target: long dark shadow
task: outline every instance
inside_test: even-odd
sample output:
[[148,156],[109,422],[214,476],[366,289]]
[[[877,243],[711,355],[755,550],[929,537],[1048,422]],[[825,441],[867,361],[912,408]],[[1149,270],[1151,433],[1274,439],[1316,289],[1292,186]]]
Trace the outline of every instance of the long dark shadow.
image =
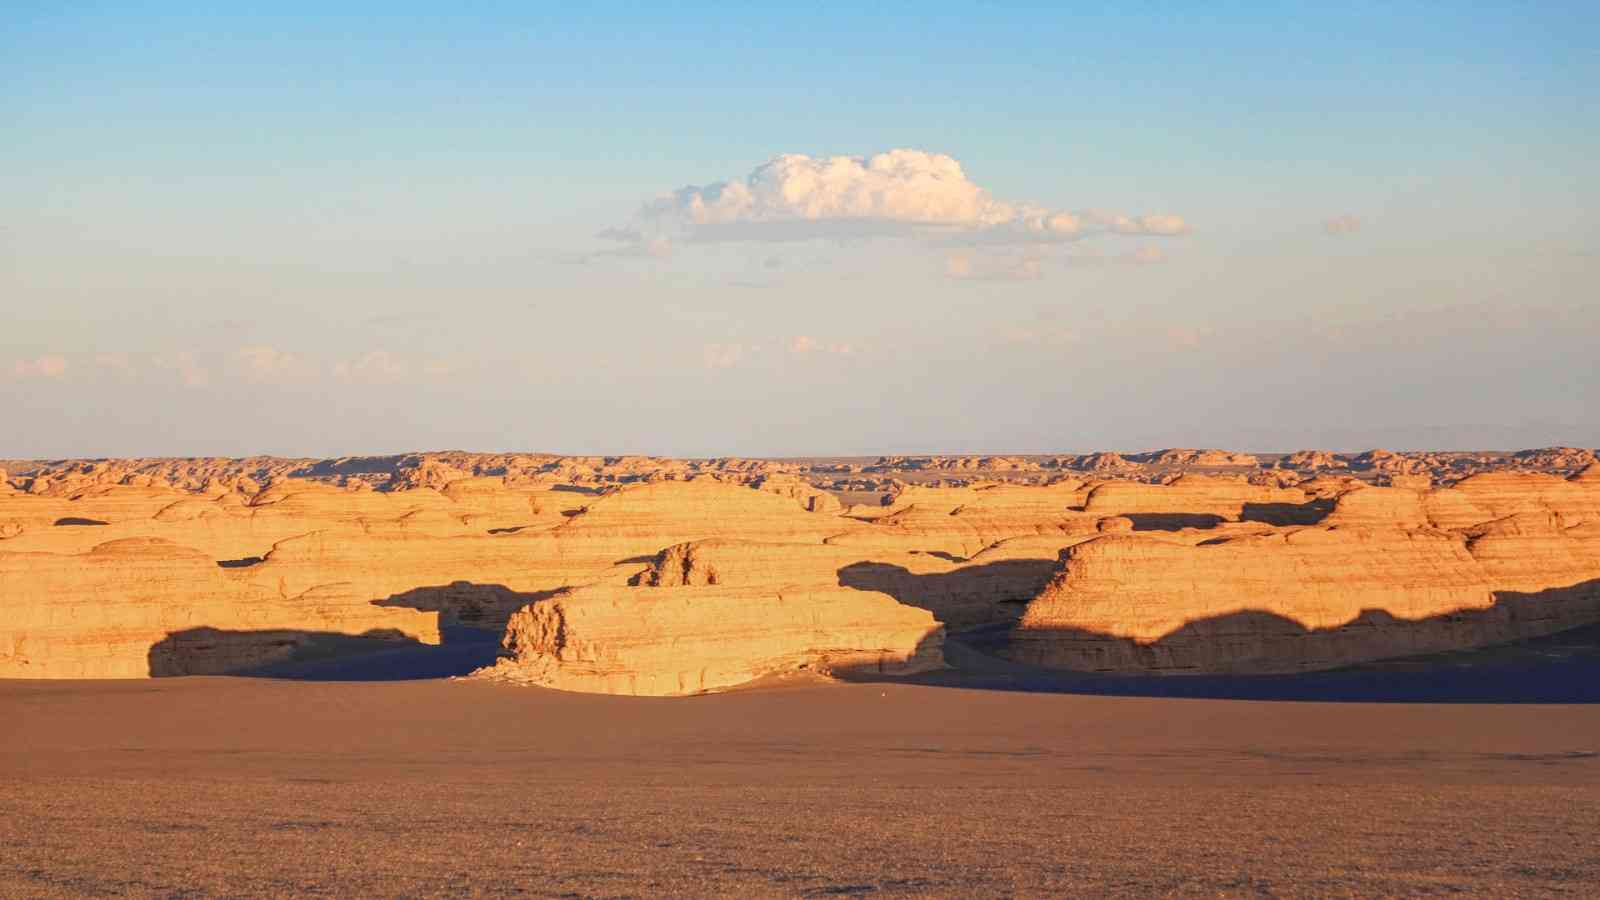
[[952,668],[908,678],[910,682],[959,688],[1133,697],[1338,702],[1526,704],[1600,704],[1600,625],[1592,625],[1555,634],[1491,647],[1403,657],[1324,671],[1278,675],[1120,675],[1050,669],[1008,661],[993,654],[1008,638],[1003,626],[951,636],[945,642],[945,655]]
[[294,629],[232,630],[203,627],[173,632],[148,650],[150,676],[212,675],[316,681],[388,681],[444,678],[463,675],[494,662],[499,652],[499,634],[454,624],[441,628],[442,643],[433,646],[391,630],[373,630],[360,634]]
[[[358,634],[298,629],[229,630],[203,626],[170,633],[148,650],[149,670],[152,677],[191,675],[226,675],[303,680],[381,681],[443,678],[464,675],[494,662],[500,654],[500,640],[512,612],[557,592],[516,592],[503,585],[459,581],[444,585],[419,587],[371,602],[376,606],[414,609],[438,614],[441,642],[429,645],[393,629],[377,629]],[[248,561],[224,561],[218,565],[242,565]]]
[[1058,564],[1056,559],[1016,559],[966,566],[942,573],[918,574],[894,564],[865,561],[847,565],[836,572],[840,586],[885,593],[903,604],[928,610],[952,631],[1002,621],[1010,621],[1020,614],[1022,607],[1045,587]]
[[[1156,697],[1377,702],[1600,703],[1600,579],[1529,593],[1500,591],[1489,608],[1460,610],[1416,621],[1400,619],[1383,610],[1368,609],[1351,622],[1335,628],[1309,629],[1289,618],[1264,611],[1246,611],[1192,622],[1149,644],[1082,629],[1013,630],[1013,623],[1055,570],[1054,560],[1020,560],[965,567],[948,573],[917,575],[890,564],[862,562],[838,570],[840,585],[887,593],[906,604],[931,610],[949,628],[944,647],[949,669],[913,677],[917,683],[965,688]],[[1302,659],[1311,671],[1286,674],[1248,674]],[[1217,659],[1233,659],[1239,674],[1214,674]],[[1379,659],[1340,666],[1340,661],[1374,656]]]

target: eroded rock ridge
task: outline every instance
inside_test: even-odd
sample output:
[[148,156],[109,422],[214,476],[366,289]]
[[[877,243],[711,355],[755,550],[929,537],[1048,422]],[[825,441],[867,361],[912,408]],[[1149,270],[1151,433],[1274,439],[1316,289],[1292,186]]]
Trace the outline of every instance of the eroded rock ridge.
[[503,655],[483,676],[569,690],[668,695],[723,689],[771,674],[806,669],[848,677],[905,674],[943,665],[944,641],[984,632],[991,652],[1021,663],[1079,670],[1156,673],[1297,671],[1514,640],[1600,621],[1600,468],[1590,450],[1550,448],[1513,454],[1243,454],[1201,449],[1062,457],[895,457],[869,461],[661,460],[647,457],[439,454],[336,460],[121,460],[5,463],[0,486],[0,676],[70,678],[225,673],[307,658],[447,643],[459,628],[500,637]]

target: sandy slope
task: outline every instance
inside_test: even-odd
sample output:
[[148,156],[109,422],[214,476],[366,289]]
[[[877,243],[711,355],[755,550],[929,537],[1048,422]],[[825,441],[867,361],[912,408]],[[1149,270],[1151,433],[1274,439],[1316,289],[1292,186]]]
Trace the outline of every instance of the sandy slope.
[[1089,696],[922,685],[803,683],[674,701],[600,696],[452,681],[363,683],[179,677],[155,682],[0,682],[0,896],[280,894],[613,896],[662,894],[791,895],[1287,894],[1586,893],[1600,880],[1600,706],[1308,703]]

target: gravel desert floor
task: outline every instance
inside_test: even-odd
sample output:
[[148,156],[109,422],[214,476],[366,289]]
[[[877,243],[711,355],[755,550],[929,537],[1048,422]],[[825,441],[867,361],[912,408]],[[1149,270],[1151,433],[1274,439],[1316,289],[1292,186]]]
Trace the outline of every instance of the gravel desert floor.
[[[913,684],[796,681],[686,699],[624,698],[445,680],[363,682],[217,677],[133,681],[0,683],[0,896],[651,896],[1407,895],[1592,896],[1600,876],[1600,705],[1280,701],[1091,695],[1001,682],[993,675]],[[1596,669],[1582,657],[1555,676],[1593,678]]]

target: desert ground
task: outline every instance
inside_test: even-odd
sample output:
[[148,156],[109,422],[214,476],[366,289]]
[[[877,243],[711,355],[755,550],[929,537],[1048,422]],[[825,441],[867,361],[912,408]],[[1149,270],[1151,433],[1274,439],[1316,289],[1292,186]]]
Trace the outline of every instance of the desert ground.
[[[1467,692],[1521,680],[1532,696],[1580,687],[1564,704],[1277,701],[1094,695],[1077,686],[1032,682],[825,683],[803,676],[738,691],[681,699],[602,696],[461,680],[327,681],[295,678],[197,677],[143,681],[0,681],[5,791],[0,796],[0,894],[7,896],[582,896],[1086,896],[1591,895],[1600,871],[1593,835],[1600,824],[1600,653],[1593,635],[1482,660],[1455,659],[1443,669]],[[1437,667],[1419,689],[1403,672],[1329,673],[1336,687],[1306,682],[1318,676],[1264,676],[1279,696],[1332,691],[1441,690]]]
[[0,498],[0,896],[525,895],[533,896],[1592,895],[1600,860],[1600,465],[1591,449],[1547,448],[1509,454],[1244,454],[1210,450],[1044,457],[897,457],[874,460],[680,460],[461,454],[332,459],[7,461]]

